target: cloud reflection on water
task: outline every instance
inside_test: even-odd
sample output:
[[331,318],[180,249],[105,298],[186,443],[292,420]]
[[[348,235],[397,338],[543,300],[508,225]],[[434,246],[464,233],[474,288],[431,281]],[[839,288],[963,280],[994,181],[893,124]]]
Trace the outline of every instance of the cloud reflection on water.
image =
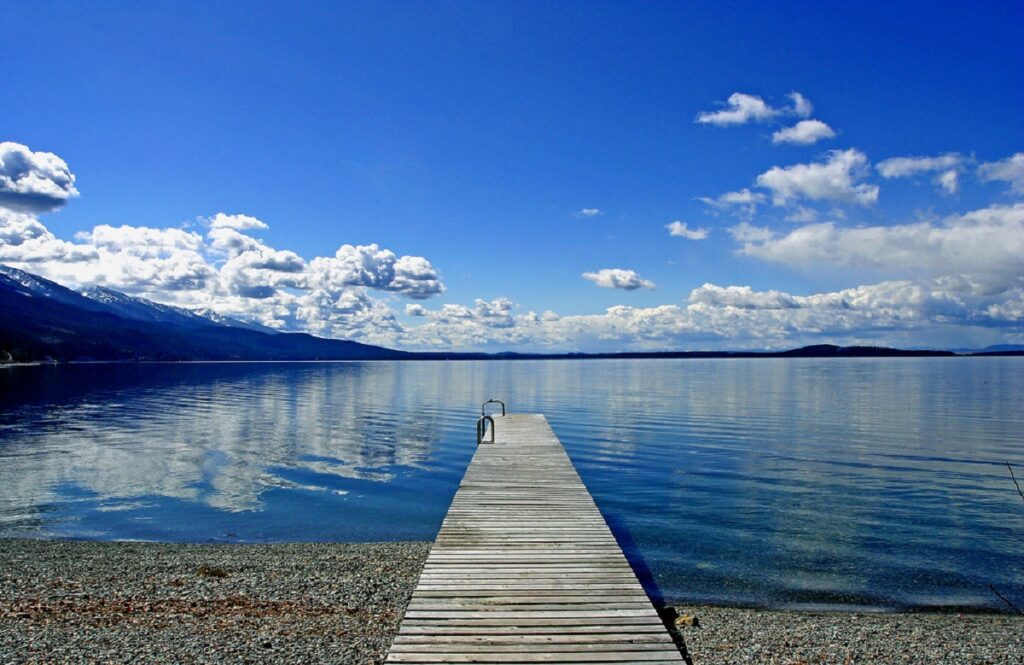
[[1004,458],[1024,466],[1018,442],[1024,440],[1023,359],[571,361],[122,365],[21,368],[0,371],[0,535],[186,540],[201,541],[234,533],[244,540],[353,540],[433,537],[473,450],[473,420],[487,397],[504,398],[512,410],[545,412],[634,561],[644,560],[667,598],[796,606],[880,607],[949,604],[995,607],[986,584],[1024,595],[1024,572],[1018,551],[1024,539],[1024,513],[1005,473]]

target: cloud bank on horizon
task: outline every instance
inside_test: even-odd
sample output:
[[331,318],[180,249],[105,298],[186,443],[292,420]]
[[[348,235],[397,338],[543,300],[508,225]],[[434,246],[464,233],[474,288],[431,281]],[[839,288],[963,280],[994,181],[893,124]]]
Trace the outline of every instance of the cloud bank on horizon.
[[[446,293],[441,271],[425,256],[403,255],[375,244],[343,244],[327,255],[304,257],[289,249],[272,247],[259,238],[269,223],[241,213],[211,212],[186,225],[162,227],[99,224],[70,238],[60,238],[41,221],[79,195],[74,172],[60,156],[11,141],[0,143],[0,262],[73,286],[100,285],[176,306],[210,308],[219,313],[276,328],[411,349],[632,350],[646,349],[773,348],[816,342],[914,344],[915,339],[958,341],[984,330],[986,340],[1024,342],[1024,151],[984,161],[958,153],[889,156],[875,163],[857,147],[834,148],[794,163],[780,163],[749,177],[746,188],[698,197],[710,217],[723,220],[733,253],[765,266],[778,265],[805,272],[842,270],[875,280],[832,291],[802,295],[741,285],[703,284],[691,290],[685,301],[642,307],[619,303],[599,312],[567,315],[527,310],[507,298],[476,299],[473,304],[427,304]],[[757,95],[735,92],[720,109],[697,114],[695,124],[720,129],[776,123],[770,143],[800,148],[838,137],[830,125],[813,118],[813,104],[799,92],[790,93],[785,104],[773,106]],[[865,223],[863,213],[879,207],[885,182],[897,179],[924,180],[935,196],[956,197],[967,187],[1000,186],[986,205],[939,218],[927,215],[894,223]],[[625,294],[656,287],[633,268],[596,268],[581,275],[598,287]],[[713,230],[677,220],[664,224],[670,242],[707,240]],[[585,206],[573,214],[595,224],[606,211]],[[759,219],[766,209],[782,214],[786,222]]]

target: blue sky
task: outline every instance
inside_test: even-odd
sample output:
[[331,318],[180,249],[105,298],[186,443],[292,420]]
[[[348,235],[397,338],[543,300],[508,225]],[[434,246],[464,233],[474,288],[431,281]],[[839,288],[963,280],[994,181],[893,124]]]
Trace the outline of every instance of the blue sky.
[[[4,83],[0,88],[0,135],[8,155],[0,172],[0,261],[71,284],[99,283],[164,302],[214,309],[278,327],[405,347],[564,350],[763,348],[825,341],[957,346],[1024,341],[1024,205],[1024,95],[1021,3],[478,3],[89,3],[20,3],[4,9]],[[724,194],[745,191],[754,208],[713,202]],[[805,142],[772,139],[803,122]],[[698,237],[671,236],[666,226],[677,220]]]

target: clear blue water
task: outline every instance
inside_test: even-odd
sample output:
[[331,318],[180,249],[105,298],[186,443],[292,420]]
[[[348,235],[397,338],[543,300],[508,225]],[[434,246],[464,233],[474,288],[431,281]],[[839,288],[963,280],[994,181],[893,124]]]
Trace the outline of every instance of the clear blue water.
[[474,423],[483,399],[505,398],[512,410],[545,412],[651,593],[672,602],[709,602],[797,608],[899,609],[923,607],[1003,608],[988,584],[1024,606],[1024,501],[1016,494],[1004,461],[1024,476],[1024,358],[955,359],[530,361],[484,362],[99,365],[0,369],[0,536],[207,542],[422,540],[433,538],[474,449]]

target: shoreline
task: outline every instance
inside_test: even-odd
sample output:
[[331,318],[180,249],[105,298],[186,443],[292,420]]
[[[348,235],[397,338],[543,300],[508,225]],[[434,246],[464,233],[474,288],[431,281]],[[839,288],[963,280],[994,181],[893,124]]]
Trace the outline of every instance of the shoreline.
[[[0,663],[38,663],[60,661],[143,662],[294,662],[381,663],[397,630],[431,544],[427,542],[244,544],[192,544],[0,539]],[[676,613],[696,615],[699,626],[681,626],[678,630],[695,665],[754,663],[987,663],[1024,662],[1024,617],[1005,614],[944,611],[876,612],[780,610],[695,604],[672,606]]]

